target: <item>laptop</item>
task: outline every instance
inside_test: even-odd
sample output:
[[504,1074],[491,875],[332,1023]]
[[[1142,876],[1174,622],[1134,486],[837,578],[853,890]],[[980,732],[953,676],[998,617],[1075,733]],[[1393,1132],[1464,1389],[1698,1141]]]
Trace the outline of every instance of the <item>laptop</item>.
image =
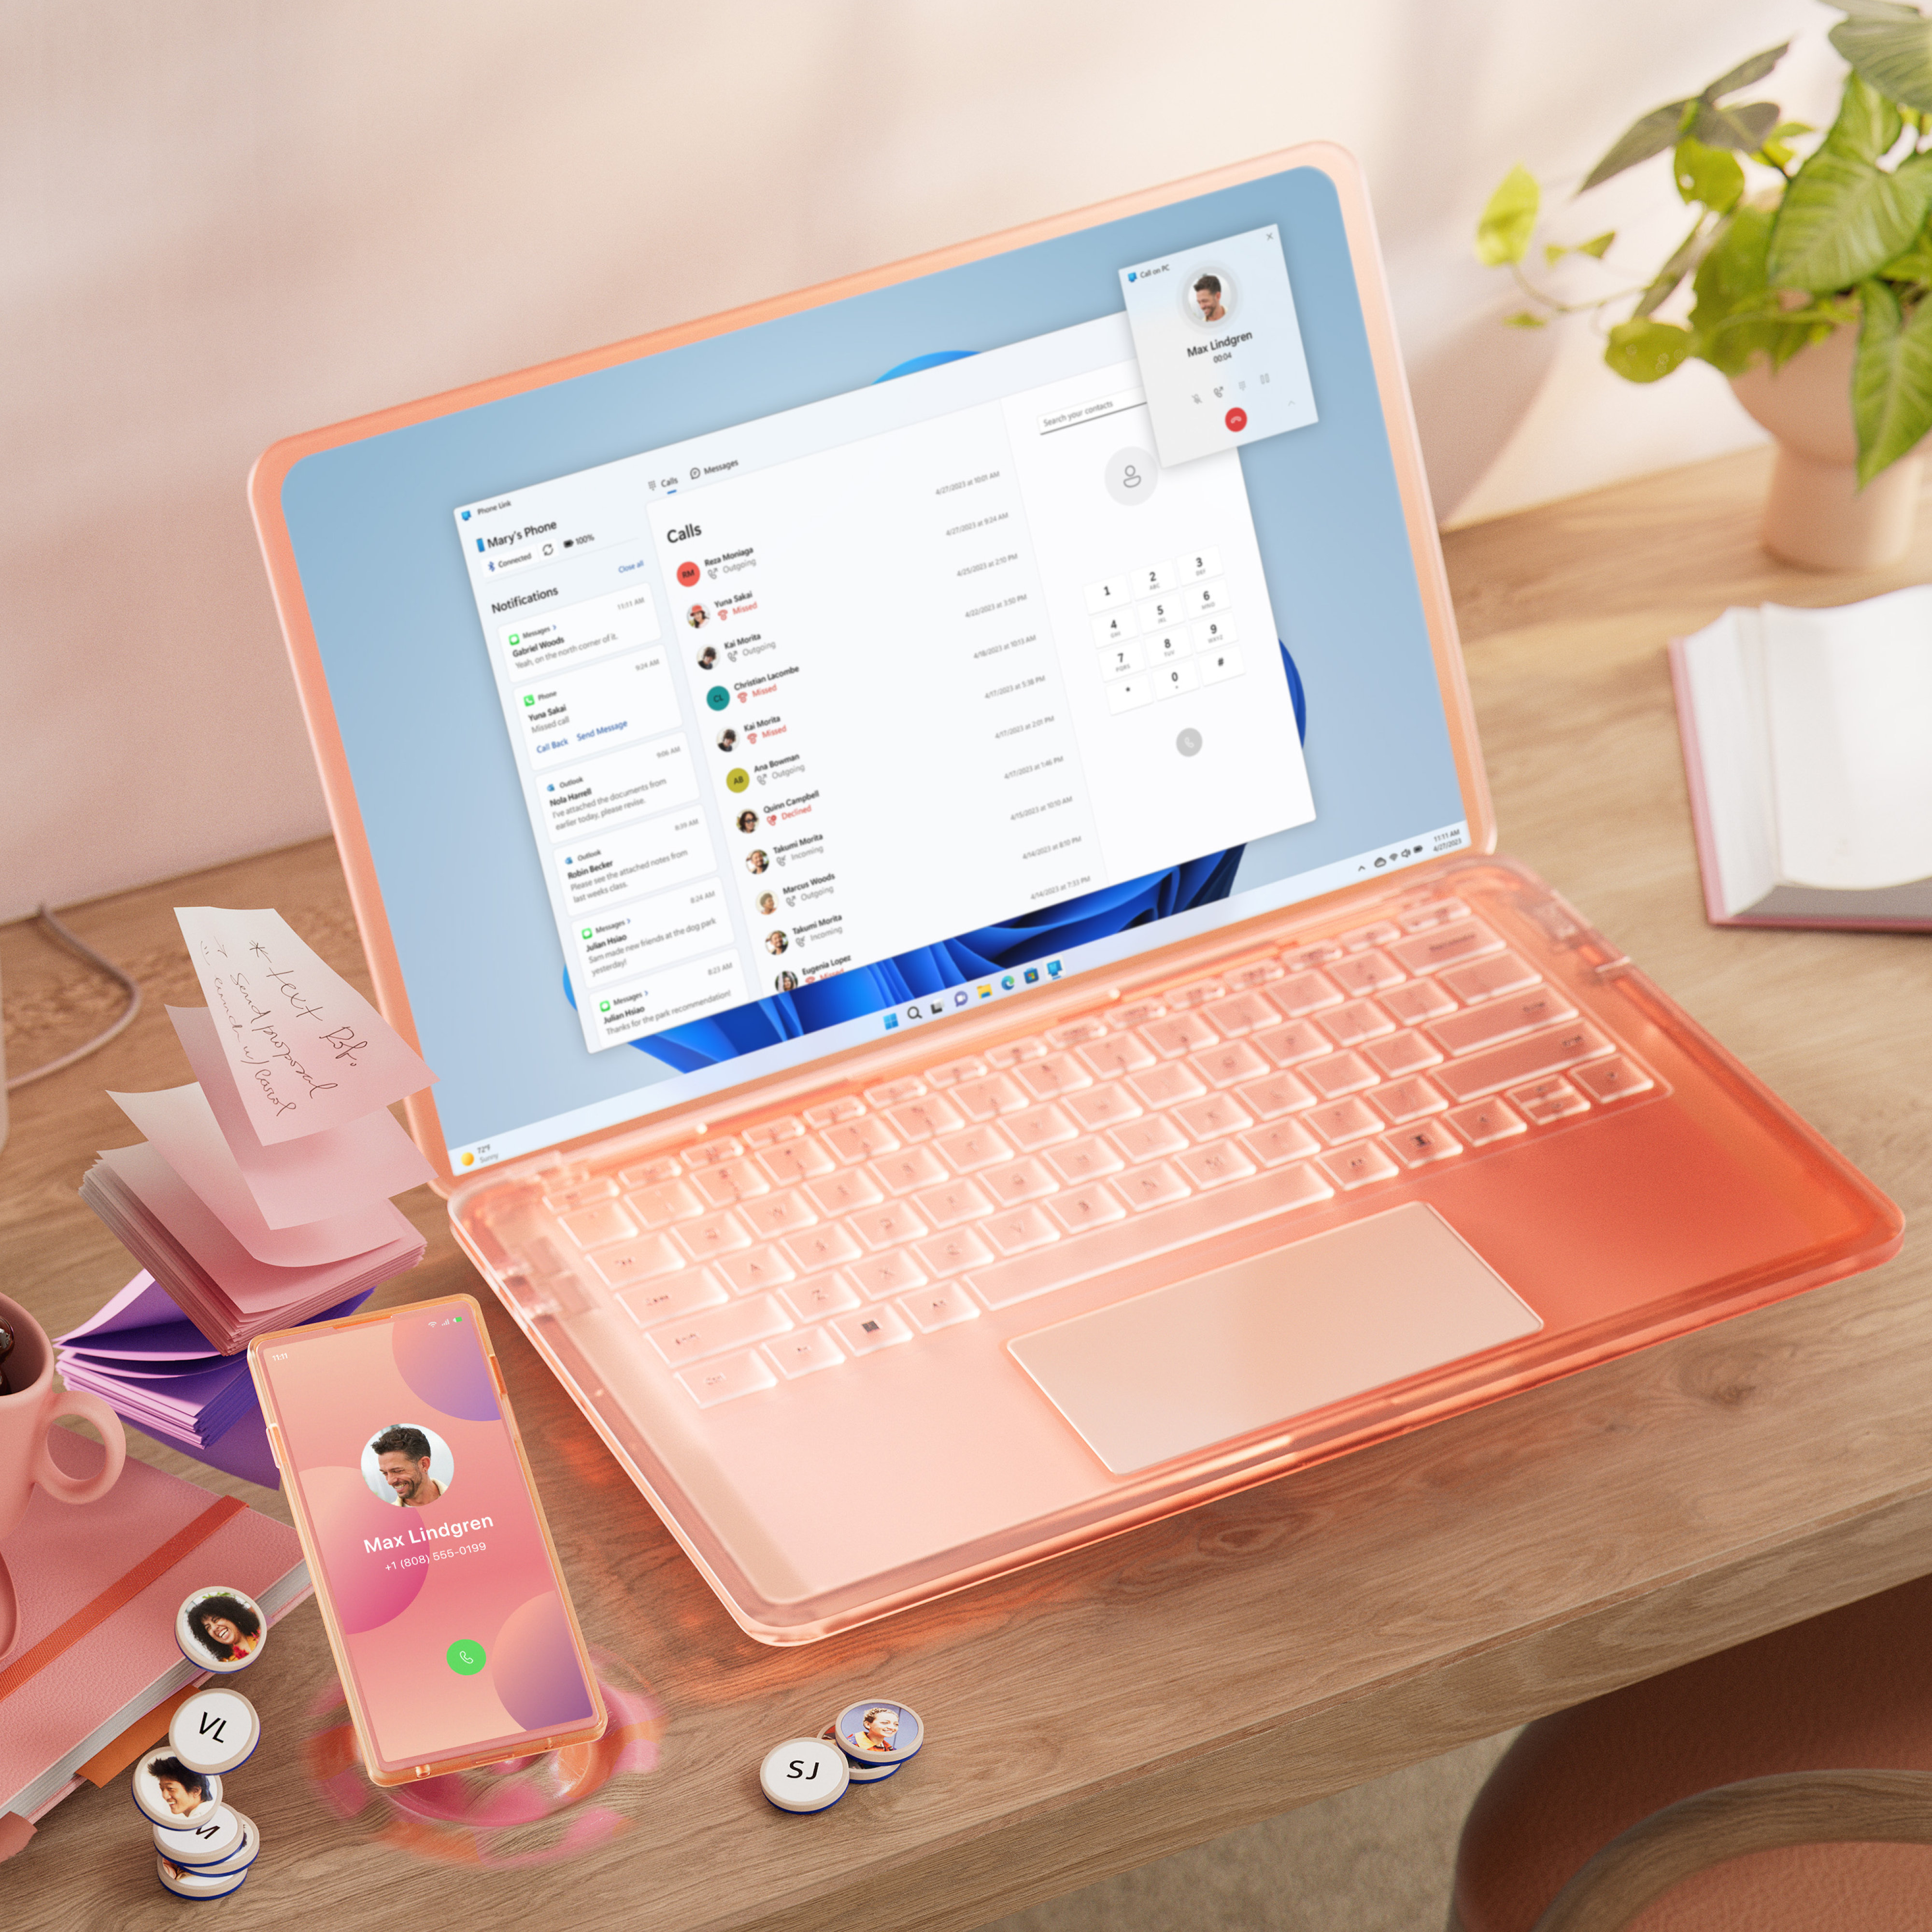
[[1312,145],[281,442],[256,465],[251,499],[380,1000],[440,1077],[410,1112],[465,1251],[740,1625],[768,1643],[803,1643],[1878,1262],[1899,1244],[1898,1212],[1545,884],[1494,852],[1493,822],[1367,199],[1351,158]]

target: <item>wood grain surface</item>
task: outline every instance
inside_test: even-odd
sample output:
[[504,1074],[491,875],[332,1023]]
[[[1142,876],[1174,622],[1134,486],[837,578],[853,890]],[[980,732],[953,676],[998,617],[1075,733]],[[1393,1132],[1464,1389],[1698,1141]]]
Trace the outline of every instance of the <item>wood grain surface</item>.
[[[539,1923],[616,1928],[962,1928],[1932,1570],[1932,1268],[1915,1227],[1891,1265],[819,1646],[779,1652],[753,1644],[730,1621],[505,1316],[490,1322],[588,1636],[644,1713],[644,1756],[558,1821],[504,1832],[419,1818],[339,1768],[332,1666],[313,1604],[290,1616],[245,1680],[265,1718],[265,1742],[229,1793],[262,1828],[263,1855],[222,1916],[232,1932],[314,1913],[334,1926]],[[1664,646],[1732,602],[1838,602],[1932,575],[1932,527],[1905,565],[1862,578],[1808,578],[1772,565],[1754,540],[1768,459],[1754,454],[1594,494],[1456,534],[1447,544],[1505,850],[1540,871],[1916,1216],[1931,1202],[1932,1006],[1923,938],[1711,929],[1703,920]],[[140,979],[151,1004],[135,1027],[94,1059],[16,1094],[12,1141],[0,1156],[0,1239],[7,1287],[56,1332],[97,1309],[132,1268],[74,1192],[93,1150],[136,1138],[102,1090],[172,1084],[190,1076],[160,1007],[197,999],[172,904],[275,904],[340,970],[368,985],[332,844],[322,841],[80,908],[71,922]],[[123,1790],[70,1798],[0,1878],[10,1928],[159,1927],[178,1918]],[[908,1769],[814,1818],[779,1815],[758,1798],[755,1764],[772,1742],[818,1730],[844,1701],[893,1694],[921,1710],[932,1741]],[[19,1072],[85,1037],[115,1006],[86,968],[23,925],[0,930],[8,1064]],[[479,1286],[427,1191],[402,1202],[430,1238],[423,1268],[379,1292],[379,1304]],[[136,1437],[132,1452],[286,1516],[280,1497],[228,1481]]]

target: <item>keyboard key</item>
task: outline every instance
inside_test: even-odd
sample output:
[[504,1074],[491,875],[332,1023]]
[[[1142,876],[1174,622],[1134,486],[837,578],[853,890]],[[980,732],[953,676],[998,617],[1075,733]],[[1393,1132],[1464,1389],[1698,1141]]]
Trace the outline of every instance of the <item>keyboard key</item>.
[[1092,1018],[1079,1019],[1049,1030],[1046,1036],[1048,1045],[1058,1049],[1072,1048],[1089,1042],[1101,1040],[1108,1036],[1108,1029],[1103,1022]]
[[789,1330],[794,1327],[791,1318],[772,1296],[760,1295],[661,1324],[646,1332],[658,1352],[674,1366],[737,1348]]
[[[1257,992],[1250,991],[1220,1002],[1210,1009],[1208,1016],[1222,1036],[1236,1039],[1274,1024],[1278,1016],[1268,1001]],[[1280,968],[1270,966],[1269,971],[1279,974]]]
[[1196,1140],[1204,1141],[1216,1138],[1250,1126],[1254,1122],[1232,1095],[1213,1094],[1203,1100],[1181,1106],[1172,1110],[1172,1115]]
[[1288,1119],[1240,1136],[1240,1144],[1263,1167],[1272,1167],[1318,1152],[1320,1143],[1300,1122]]
[[1298,1070],[1299,1076],[1323,1096],[1330,1098],[1377,1084],[1380,1076],[1360,1055],[1351,1052],[1335,1054],[1324,1059],[1306,1063]]
[[1110,1027],[1116,1030],[1132,1029],[1163,1016],[1168,1010],[1160,1000],[1144,999],[1124,1004],[1114,1008],[1105,1016]]
[[802,1110],[803,1118],[811,1126],[824,1129],[836,1123],[860,1118],[865,1112],[864,1104],[854,1096],[847,1095],[825,1103],[806,1108]]
[[1426,931],[1469,916],[1469,908],[1459,899],[1449,898],[1425,904],[1400,914],[1400,922],[1406,930],[1412,933]]
[[1075,1138],[1079,1130],[1060,1108],[1044,1104],[1006,1118],[1003,1124],[1016,1148],[1026,1153]]
[[1444,1056],[1430,1040],[1418,1033],[1406,1032],[1394,1037],[1371,1042],[1364,1048],[1365,1055],[1386,1075],[1394,1078],[1439,1064]]
[[835,1164],[832,1158],[817,1139],[804,1138],[760,1152],[757,1157],[760,1165],[775,1182],[784,1186],[806,1180],[832,1170]]
[[1011,1076],[1000,1072],[988,1078],[969,1081],[954,1088],[949,1096],[967,1119],[981,1122],[1026,1107],[1029,1097]]
[[834,1216],[883,1199],[882,1191],[864,1168],[850,1170],[808,1184],[805,1192],[822,1214]]
[[710,1166],[740,1156],[745,1152],[742,1142],[731,1136],[721,1136],[682,1149],[682,1159],[687,1167],[694,1170]]
[[851,1354],[861,1355],[911,1340],[913,1330],[892,1309],[880,1306],[832,1323],[834,1333]]
[[769,1364],[757,1353],[748,1351],[740,1355],[728,1356],[706,1364],[702,1367],[682,1370],[676,1378],[702,1408],[710,1406],[776,1386],[776,1378]]
[[1160,1108],[1186,1100],[1199,1097],[1208,1090],[1205,1084],[1188,1064],[1175,1060],[1130,1076],[1126,1083],[1136,1096],[1149,1108]]
[[1358,952],[1366,948],[1383,946],[1402,938],[1401,928],[1385,920],[1338,934],[1338,942],[1351,952]]
[[1328,970],[1328,976],[1347,993],[1359,995],[1371,994],[1392,987],[1405,980],[1408,976],[1386,955],[1378,951],[1370,951],[1333,964]]
[[1577,1022],[1543,1031],[1490,1051],[1452,1060],[1437,1070],[1434,1078],[1456,1101],[1486,1096],[1497,1090],[1560,1070],[1607,1052],[1610,1043],[1588,1023]]
[[836,1222],[786,1239],[780,1245],[801,1274],[808,1274],[857,1258],[862,1250],[849,1230]]
[[615,1298],[640,1328],[724,1304],[729,1299],[724,1288],[706,1270],[686,1268],[678,1276],[639,1284],[618,1293]]
[[1492,1003],[1456,1012],[1435,1023],[1429,1029],[1430,1035],[1452,1054],[1466,1054],[1576,1016],[1574,1007],[1558,989],[1545,985],[1529,993],[1496,999]]
[[849,1218],[848,1226],[868,1247],[875,1250],[887,1249],[928,1232],[928,1227],[906,1202],[889,1202],[874,1208],[860,1210]]
[[1498,1100],[1476,1103],[1452,1112],[1445,1117],[1457,1133],[1472,1147],[1484,1145],[1525,1132],[1525,1123],[1507,1104]]
[[1073,1184],[1096,1179],[1120,1170],[1124,1164],[1120,1155],[1107,1142],[1098,1137],[1088,1137],[1053,1150],[1046,1156],[1048,1162],[1063,1179]]
[[740,1204],[736,1211],[757,1234],[769,1238],[800,1230],[814,1225],[818,1217],[802,1191],[788,1191]]
[[945,1099],[934,1096],[916,1100],[888,1110],[886,1118],[903,1141],[914,1143],[954,1131],[964,1124],[964,1116]]
[[1058,1182],[1040,1160],[1028,1157],[1003,1167],[983,1172],[979,1178],[999,1202],[1007,1204],[1036,1198],[1057,1191]]
[[924,1082],[916,1077],[906,1077],[865,1090],[863,1097],[870,1107],[883,1110],[927,1092]]
[[542,1198],[544,1208],[559,1214],[614,1198],[620,1190],[616,1180],[607,1176],[571,1186],[560,1192],[545,1193]]
[[987,1072],[986,1063],[975,1057],[970,1056],[927,1070],[925,1076],[928,1086],[936,1090],[944,1090],[964,1081],[982,1078]]
[[1108,1079],[1155,1064],[1156,1055],[1136,1034],[1125,1033],[1113,1035],[1106,1041],[1078,1049],[1078,1058],[1097,1076]]
[[740,1200],[769,1193],[770,1181],[751,1160],[742,1158],[717,1164],[694,1175],[694,1184],[708,1203],[713,1207],[725,1207]]
[[648,1228],[663,1228],[677,1220],[692,1218],[704,1211],[704,1204],[694,1190],[681,1179],[663,1185],[649,1187],[627,1197],[628,1205]]
[[1317,1164],[1338,1187],[1348,1190],[1391,1178],[1399,1173],[1398,1167],[1384,1148],[1372,1142],[1365,1142],[1336,1149],[1322,1156]]
[[948,1179],[948,1172],[930,1148],[917,1146],[875,1160],[868,1171],[891,1194],[902,1194]]
[[1136,1162],[1178,1151],[1188,1145],[1185,1136],[1174,1123],[1157,1114],[1108,1130],[1108,1137],[1130,1162]]
[[1290,1019],[1298,1019],[1318,1010],[1342,1004],[1344,996],[1339,988],[1319,972],[1307,970],[1294,974],[1268,989],[1268,998]]
[[781,1290],[779,1298],[801,1322],[807,1322],[859,1306],[859,1296],[841,1275],[833,1273],[814,1276],[808,1280],[794,1283]]
[[794,1280],[796,1270],[777,1247],[762,1245],[718,1259],[716,1270],[736,1293],[746,1293],[773,1287]]
[[1462,1000],[1473,1004],[1536,985],[1540,976],[1536,970],[1511,952],[1505,952],[1490,958],[1448,969],[1442,975],[1443,983]]
[[617,1202],[607,1201],[560,1216],[560,1223],[581,1249],[587,1250],[627,1239],[640,1232],[636,1224]]
[[1380,1006],[1370,999],[1358,999],[1319,1015],[1316,1023],[1340,1046],[1353,1046],[1370,1039],[1384,1035],[1394,1030],[1394,1022]]
[[912,1251],[919,1263],[932,1279],[944,1280],[992,1259],[992,1250],[975,1231],[969,1228],[958,1228],[914,1245]]
[[1461,1154],[1462,1145],[1445,1127],[1432,1124],[1410,1126],[1382,1137],[1384,1145],[1396,1154],[1405,1166],[1414,1168]]
[[1260,987],[1284,976],[1285,968],[1276,960],[1265,959],[1231,970],[1225,975],[1231,987],[1244,990]]
[[1102,1186],[1092,1184],[1058,1197],[1049,1203],[1049,1211],[1070,1232],[1077,1234],[1089,1228],[1101,1226],[1125,1217],[1127,1210],[1114,1192]]
[[1164,1058],[1177,1058],[1216,1043],[1218,1036],[1214,1028],[1203,1016],[1190,1011],[1152,1022],[1141,1029],[1142,1037]]
[[842,1365],[845,1358],[827,1330],[814,1328],[764,1344],[765,1352],[789,1379]]
[[1394,958],[1412,974],[1426,974],[1502,950],[1504,942],[1490,929],[1473,920],[1427,932],[1398,943],[1390,949]]
[[1379,1130],[1384,1123],[1359,1099],[1350,1098],[1326,1106],[1318,1106],[1306,1115],[1306,1123],[1332,1146]]
[[1018,1077],[1023,1085],[1039,1100],[1051,1099],[1091,1085],[1093,1076],[1073,1053],[1062,1052],[1019,1068]]
[[1456,1010],[1456,1000],[1434,980],[1414,981],[1389,989],[1378,995],[1381,1004],[1400,1024],[1414,1026]]
[[1215,1142],[1177,1157],[1174,1165],[1198,1188],[1208,1189],[1251,1175],[1256,1172],[1255,1163],[1241,1148],[1230,1140]]
[[955,1181],[915,1196],[913,1204],[931,1226],[941,1229],[980,1217],[992,1209],[994,1204],[984,1192],[968,1180]]
[[1002,1069],[1011,1069],[1048,1056],[1052,1051],[1042,1040],[1030,1039],[1009,1042],[986,1049],[986,1057],[990,1065]]
[[626,1189],[642,1188],[677,1180],[682,1172],[676,1161],[668,1158],[655,1158],[620,1170],[618,1179]]
[[897,1306],[923,1332],[929,1333],[978,1318],[980,1310],[963,1287],[953,1284],[903,1298]]
[[988,1126],[976,1126],[939,1142],[937,1150],[954,1170],[962,1174],[1012,1158],[1014,1148],[997,1132]]
[[1124,1221],[1008,1258],[970,1275],[970,1285],[988,1306],[996,1309],[1161,1254],[1194,1246],[1216,1235],[1331,1198],[1334,1187],[1305,1163],[1275,1169],[1131,1215]]
[[1058,1231],[1042,1210],[1030,1204],[998,1214],[984,1224],[983,1232],[1000,1254],[1011,1256],[1058,1240]]
[[1159,1207],[1190,1197],[1192,1190],[1178,1172],[1165,1162],[1140,1168],[1113,1180],[1108,1184],[1136,1211]]
[[592,1268],[608,1286],[616,1288],[686,1269],[689,1265],[685,1256],[664,1235],[652,1234],[622,1245],[593,1252],[589,1257]]
[[763,1123],[742,1130],[742,1137],[747,1146],[754,1148],[767,1148],[783,1142],[803,1137],[806,1130],[801,1119],[788,1117]]
[[1283,954],[1283,963],[1291,973],[1320,967],[1344,957],[1344,950],[1335,943],[1324,940],[1310,943]]
[[1279,1074],[1236,1089],[1236,1097],[1256,1119],[1266,1120],[1312,1106],[1316,1097],[1306,1085],[1291,1074]]
[[721,1211],[678,1226],[674,1231],[676,1239],[694,1258],[703,1259],[740,1250],[751,1245],[751,1236],[741,1222],[728,1211]]
[[849,1277],[870,1300],[878,1300],[924,1286],[926,1277],[908,1252],[899,1250],[871,1257],[850,1265],[847,1272]]
[[1226,998],[1228,990],[1226,985],[1220,980],[1203,980],[1171,990],[1164,996],[1170,1007],[1178,1010],[1198,1007]]
[[885,1123],[875,1118],[869,1118],[856,1120],[849,1120],[826,1130],[824,1141],[842,1161],[854,1163],[892,1151],[899,1146],[899,1142]]
[[1427,1079],[1414,1076],[1373,1090],[1366,1096],[1392,1124],[1399,1124],[1442,1111],[1448,1103]]
[[1122,1082],[1114,1082],[1069,1096],[1066,1104],[1066,1112],[1082,1127],[1094,1130],[1138,1117],[1144,1109]]
[[1509,1098],[1532,1123],[1544,1124],[1588,1111],[1588,1102],[1568,1082],[1559,1077],[1552,1077],[1509,1090]]
[[1617,1055],[1577,1068],[1570,1076],[1576,1086],[1600,1104],[1650,1090],[1654,1084],[1648,1074],[1622,1055]]
[[1232,1042],[1194,1055],[1187,1064],[1214,1087],[1226,1087],[1267,1072],[1269,1063],[1251,1046],[1243,1042]]
[[1332,1051],[1332,1043],[1308,1022],[1298,1021],[1254,1036],[1252,1042],[1279,1066],[1294,1065]]

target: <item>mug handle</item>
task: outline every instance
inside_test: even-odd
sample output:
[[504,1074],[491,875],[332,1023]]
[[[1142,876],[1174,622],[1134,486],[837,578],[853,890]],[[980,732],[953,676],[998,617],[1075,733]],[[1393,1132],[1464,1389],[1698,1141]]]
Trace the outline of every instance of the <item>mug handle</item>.
[[44,1419],[48,1426],[63,1414],[90,1423],[100,1433],[106,1450],[105,1464],[98,1475],[88,1480],[70,1477],[56,1463],[43,1436],[38,1445],[33,1478],[57,1500],[67,1504],[86,1504],[104,1497],[119,1479],[126,1458],[126,1440],[121,1419],[101,1398],[86,1390],[60,1390]]

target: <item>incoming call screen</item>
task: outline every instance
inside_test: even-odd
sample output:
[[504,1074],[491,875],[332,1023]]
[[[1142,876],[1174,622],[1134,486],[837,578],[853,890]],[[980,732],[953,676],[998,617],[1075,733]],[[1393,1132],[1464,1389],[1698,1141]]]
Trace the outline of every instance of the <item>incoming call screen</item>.
[[394,1319],[279,1342],[262,1352],[278,1410],[290,1480],[298,1486],[374,1747],[386,1765],[417,1764],[497,1740],[561,1731],[590,1718],[593,1707],[547,1548],[471,1313],[446,1303],[398,1312]]

